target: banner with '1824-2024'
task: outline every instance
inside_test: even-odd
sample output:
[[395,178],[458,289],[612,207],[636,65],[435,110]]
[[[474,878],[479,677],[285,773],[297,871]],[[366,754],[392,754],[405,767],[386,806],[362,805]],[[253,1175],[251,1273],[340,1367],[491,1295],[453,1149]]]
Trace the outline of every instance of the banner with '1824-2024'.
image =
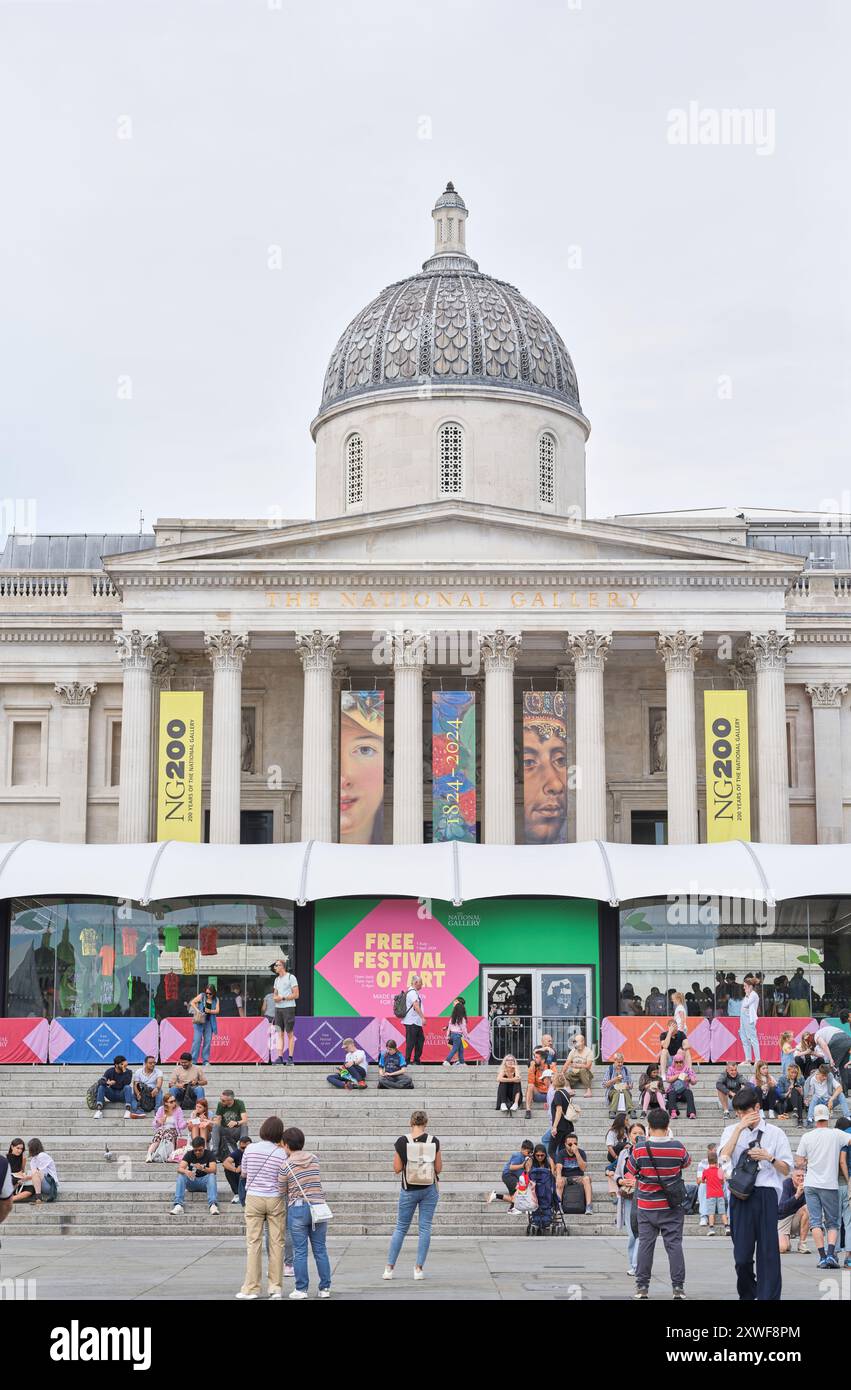
[[475,842],[477,814],[476,767],[476,699],[474,691],[440,691],[432,693],[432,767],[433,781],[432,816],[434,841],[457,840]]
[[707,829],[708,843],[751,839],[747,692],[743,690],[712,690],[704,693]]

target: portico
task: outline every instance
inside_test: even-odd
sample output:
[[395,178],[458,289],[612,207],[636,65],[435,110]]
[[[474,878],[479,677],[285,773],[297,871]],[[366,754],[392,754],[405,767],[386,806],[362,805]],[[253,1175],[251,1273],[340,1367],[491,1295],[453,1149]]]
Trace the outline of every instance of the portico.
[[[176,665],[178,688],[208,688],[211,696],[210,837],[227,842],[239,837],[239,814],[265,779],[273,799],[275,774],[297,787],[291,835],[324,840],[336,839],[336,688],[381,688],[387,701],[389,747],[385,839],[418,843],[428,829],[428,703],[433,688],[476,689],[481,745],[478,817],[484,842],[513,843],[517,837],[523,779],[518,756],[519,696],[525,688],[564,690],[574,754],[567,794],[570,839],[630,838],[631,825],[615,812],[626,781],[665,816],[672,844],[702,839],[702,691],[748,682],[755,716],[754,789],[760,839],[789,840],[783,781],[787,745],[784,671],[794,640],[786,630],[785,591],[799,569],[798,561],[693,539],[656,536],[612,524],[548,518],[534,527],[535,566],[505,557],[532,548],[528,517],[510,510],[449,501],[374,518],[367,538],[360,517],[291,525],[278,531],[172,541],[142,555],[107,561],[110,578],[123,598],[123,630],[116,642],[135,660],[122,733],[132,775],[123,790],[125,838],[150,825],[151,746],[143,730],[150,729],[154,657],[165,650]],[[238,775],[244,686],[262,688],[264,711],[299,710],[292,737],[273,747],[266,738],[254,773]],[[661,710],[667,722],[667,760],[652,769],[642,751],[650,709]],[[455,552],[478,557],[463,565],[445,557],[449,535]],[[216,609],[198,602],[215,582]],[[187,584],[193,582],[194,613],[187,611]],[[622,745],[628,727],[634,754]]]

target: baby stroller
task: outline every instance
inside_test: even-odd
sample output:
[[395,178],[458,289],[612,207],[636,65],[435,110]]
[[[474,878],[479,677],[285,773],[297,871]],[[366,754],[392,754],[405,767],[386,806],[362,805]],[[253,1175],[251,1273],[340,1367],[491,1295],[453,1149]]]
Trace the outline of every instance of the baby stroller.
[[556,1197],[554,1178],[550,1169],[544,1166],[531,1168],[530,1179],[533,1184],[537,1201],[537,1207],[528,1213],[526,1235],[566,1235],[567,1231],[560,1205]]

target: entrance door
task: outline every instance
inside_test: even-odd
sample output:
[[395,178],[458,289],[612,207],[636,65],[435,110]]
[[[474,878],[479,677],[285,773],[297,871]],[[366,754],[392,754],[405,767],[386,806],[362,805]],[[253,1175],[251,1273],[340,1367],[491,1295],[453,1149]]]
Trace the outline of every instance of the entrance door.
[[593,1012],[593,967],[571,965],[527,966],[485,966],[481,973],[481,996],[490,1021],[493,1055],[500,1060],[507,1052],[524,1061],[530,1058],[533,1049],[544,1033],[550,1033],[559,1060],[563,1061],[577,1032],[582,1033],[593,1047],[597,1040]]

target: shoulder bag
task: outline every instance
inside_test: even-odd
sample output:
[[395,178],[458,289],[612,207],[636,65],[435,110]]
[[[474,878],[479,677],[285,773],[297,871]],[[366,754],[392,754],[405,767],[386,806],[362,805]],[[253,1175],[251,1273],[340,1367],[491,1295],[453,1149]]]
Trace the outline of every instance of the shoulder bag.
[[289,1161],[287,1159],[286,1166],[289,1175],[295,1183],[310,1211],[311,1223],[314,1228],[318,1225],[333,1220],[333,1213],[329,1204],[325,1201],[311,1203],[306,1194],[296,1174]]
[[750,1150],[759,1145],[764,1131],[760,1130],[739,1157],[728,1179],[728,1187],[731,1194],[741,1201],[748,1200],[755,1188],[760,1161],[751,1157]]
[[645,1140],[645,1146],[660,1188],[671,1210],[675,1210],[682,1207],[686,1199],[686,1185],[681,1175],[664,1182],[659,1174],[649,1142]]

